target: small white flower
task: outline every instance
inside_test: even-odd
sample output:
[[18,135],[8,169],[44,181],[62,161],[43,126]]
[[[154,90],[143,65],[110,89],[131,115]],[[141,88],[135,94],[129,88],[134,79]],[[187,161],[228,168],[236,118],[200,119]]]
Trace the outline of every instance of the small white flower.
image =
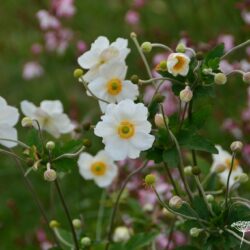
[[[63,113],[63,107],[62,103],[58,100],[54,101],[49,101],[45,100],[41,102],[40,107],[37,107],[32,103],[25,100],[21,102],[21,109],[24,114],[29,117],[33,119],[38,121],[40,126],[42,130],[46,130],[49,133],[56,138],[59,138],[61,134],[65,134],[71,132],[74,128],[74,126],[66,114]],[[34,121],[34,127],[36,127],[37,129],[37,125]]]
[[[129,80],[124,80],[127,72],[127,67],[124,63],[120,62],[113,62],[112,64],[104,65],[100,71],[100,76],[90,82],[88,86],[91,91],[98,97],[107,101],[111,103],[117,103],[125,99],[135,100],[139,94],[138,86],[134,84]],[[107,104],[101,101],[99,103],[102,111],[104,112],[106,108]]]
[[113,241],[116,242],[126,242],[130,239],[131,235],[131,233],[129,229],[130,228],[128,228],[124,226],[120,226],[116,228],[113,235]]
[[167,64],[168,72],[175,76],[180,75],[185,76],[188,74],[189,68],[190,58],[184,54],[182,53],[171,53],[168,58],[167,60]]
[[94,157],[87,153],[82,153],[79,158],[78,163],[79,169],[81,176],[87,180],[94,180],[96,184],[100,187],[105,187],[109,186],[117,175],[117,167],[114,163],[112,158],[103,150],[101,150]]
[[37,78],[43,75],[44,71],[42,67],[38,62],[34,61],[29,61],[31,62],[27,62],[23,67],[23,71],[22,75],[25,80],[30,80],[36,78]]
[[[221,183],[226,187],[228,175],[230,170],[232,157],[227,151],[223,150],[221,146],[217,145],[216,147],[219,153],[212,156],[213,158],[213,163],[211,169],[212,172],[216,172],[216,169],[222,167],[222,166],[226,168],[225,169],[223,172],[219,173],[218,174]],[[229,183],[229,187],[233,187],[231,186],[236,182],[238,178],[241,174],[243,172],[238,160],[236,159],[235,158],[233,168],[230,179]]]
[[78,62],[81,67],[89,70],[84,76],[84,80],[88,82],[89,82],[99,76],[99,71],[102,66],[115,60],[123,62],[130,51],[131,50],[127,48],[128,43],[127,39],[119,38],[114,42],[110,44],[109,40],[105,37],[101,36],[96,39],[94,43],[92,43],[91,48],[90,50],[86,52],[78,58]]
[[[8,105],[4,98],[0,97],[0,138],[13,140],[17,140],[17,131],[14,127],[16,124],[19,118],[19,114],[18,110],[14,107]],[[13,142],[6,141],[4,140],[0,140],[0,144],[1,144],[6,147],[10,148],[16,146],[17,143]]]
[[147,121],[148,113],[148,109],[141,103],[136,104],[131,100],[124,100],[117,104],[108,104],[105,115],[101,117],[102,121],[98,122],[95,128],[94,133],[98,136],[103,138],[103,142],[105,145],[105,150],[111,155],[114,160],[123,160],[127,157],[134,159],[139,157],[141,151],[151,148],[154,141],[155,137],[149,134],[151,130],[151,124]]
[[39,22],[41,29],[45,30],[50,29],[56,29],[60,27],[60,23],[58,19],[52,15],[46,10],[39,10],[36,15],[39,21]]

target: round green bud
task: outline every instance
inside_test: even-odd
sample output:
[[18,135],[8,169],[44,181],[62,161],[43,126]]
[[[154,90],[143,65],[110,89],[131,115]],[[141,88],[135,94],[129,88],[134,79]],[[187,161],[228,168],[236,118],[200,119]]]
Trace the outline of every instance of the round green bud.
[[84,140],[83,138],[83,145],[87,148],[91,147],[92,143],[89,139],[85,138]]
[[243,74],[243,80],[244,82],[249,84],[250,82],[250,72],[247,72]]
[[206,195],[206,198],[209,203],[213,202],[214,200],[214,196],[210,194]]
[[205,68],[202,70],[203,74],[208,75],[212,74],[213,72],[214,71],[210,68]]
[[158,94],[155,95],[154,100],[154,101],[158,103],[162,103],[164,101],[165,97],[165,96],[162,95],[158,93]]
[[183,201],[179,196],[173,196],[169,201],[169,206],[172,208],[177,209],[181,208],[184,202]]
[[55,220],[51,220],[49,224],[50,228],[53,228],[51,229],[56,228],[60,227],[60,226],[59,222]]
[[84,73],[84,71],[82,69],[78,68],[74,70],[73,75],[75,78],[80,78]]
[[159,64],[160,70],[165,71],[167,70],[167,61],[166,60],[162,60]]
[[136,38],[137,36],[137,34],[135,32],[131,32],[130,35],[131,38]]
[[142,42],[141,48],[144,53],[150,53],[152,49],[152,44],[149,42],[144,42],[143,44]]
[[146,175],[145,179],[143,180],[145,180],[145,184],[148,186],[154,186],[156,182],[156,178],[155,175],[151,174],[147,174],[149,175]]
[[46,144],[46,149],[49,150],[53,150],[55,147],[55,143],[52,141],[48,141]]
[[56,180],[57,176],[57,174],[55,170],[51,169],[47,169],[44,173],[44,180],[49,181],[47,182],[52,182]]
[[234,152],[240,152],[241,151],[243,147],[243,143],[240,141],[234,141],[230,146],[231,151]]
[[191,228],[190,231],[190,235],[193,237],[198,237],[200,233],[201,231],[202,233],[202,229],[201,229],[194,227],[195,228]]
[[132,83],[137,84],[139,83],[139,79],[138,75],[134,75],[136,74],[132,75],[130,79]]
[[91,239],[88,237],[83,237],[80,242],[82,243],[80,244],[84,247],[89,247],[91,244]]
[[243,173],[239,175],[238,178],[237,178],[240,183],[244,183],[248,182],[249,178],[247,174],[245,173]]
[[218,74],[215,74],[214,78],[214,82],[219,85],[223,85],[227,82],[227,78],[225,74],[221,73],[216,73]]
[[28,128],[33,127],[33,122],[31,118],[29,117],[24,117],[21,122],[22,127],[27,127]]
[[176,51],[180,53],[185,53],[186,49],[186,45],[183,43],[179,43],[176,48]]
[[84,122],[82,125],[83,130],[88,131],[89,131],[91,127],[91,123],[89,122]]
[[192,169],[192,174],[195,175],[199,175],[201,172],[200,168],[196,166],[193,166]]
[[187,176],[191,176],[192,174],[192,166],[188,166],[184,168],[184,174]]
[[203,52],[199,51],[196,53],[196,59],[199,61],[203,60],[204,57]]
[[73,218],[72,223],[75,229],[80,229],[82,226],[82,221],[79,219],[74,219]]

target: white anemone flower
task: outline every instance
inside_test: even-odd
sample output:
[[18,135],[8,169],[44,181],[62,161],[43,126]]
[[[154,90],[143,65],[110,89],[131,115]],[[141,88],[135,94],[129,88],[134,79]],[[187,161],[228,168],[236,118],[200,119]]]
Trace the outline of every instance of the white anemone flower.
[[[5,139],[14,140],[12,141],[17,141],[17,131],[14,127],[16,124],[19,118],[19,114],[18,110],[14,107],[8,105],[4,98],[0,97],[0,138]],[[18,144],[17,143],[10,141],[0,140],[0,144],[1,144],[6,147],[10,148],[15,146]]]
[[[100,76],[89,83],[88,87],[93,94],[100,98],[109,102],[110,103],[117,103],[125,99],[135,100],[139,94],[138,86],[134,84],[129,80],[124,80],[127,72],[127,67],[124,63],[120,62],[115,62],[104,66],[100,71]],[[99,101],[100,106],[102,111],[104,112],[107,105],[104,101]]]
[[[224,171],[219,171],[218,175],[221,183],[225,186],[227,185],[227,180],[231,165],[232,155],[227,152],[228,151],[223,150],[221,146],[217,145],[216,144],[217,151],[218,149],[218,154],[215,154],[211,157],[213,157],[213,163],[211,169],[212,172],[217,172],[218,169],[224,169]],[[236,159],[235,159],[229,183],[229,187],[231,187],[237,182],[237,178],[243,173],[242,167],[239,165],[239,161]]]
[[113,236],[113,241],[116,242],[127,242],[131,237],[132,232],[131,231],[128,227],[124,226],[120,226],[116,228],[115,229]]
[[116,41],[110,44],[109,40],[105,37],[101,36],[96,39],[94,43],[92,43],[91,48],[90,50],[86,52],[78,58],[78,63],[82,68],[87,69],[88,69],[88,72],[83,77],[86,82],[89,82],[97,77],[98,77],[100,69],[102,66],[115,60],[124,62],[124,61],[130,50],[127,46],[128,44],[128,40],[126,39],[120,38],[116,39]]
[[79,158],[78,161],[79,171],[82,177],[87,180],[94,180],[96,184],[100,187],[106,187],[110,185],[117,175],[118,172],[116,164],[114,163],[112,158],[103,150],[102,150],[97,153],[97,155],[93,157],[93,156],[87,153],[82,153]]
[[190,58],[186,55],[182,53],[171,53],[168,57],[167,62],[167,66],[168,72],[172,74],[174,76],[180,75],[185,76],[188,74],[189,68]]
[[[25,116],[30,117],[30,118],[37,121],[39,124],[41,129],[46,131],[56,138],[59,138],[61,134],[64,134],[72,132],[74,128],[74,126],[66,114],[63,113],[63,107],[62,103],[58,100],[52,101],[45,100],[41,102],[39,107],[37,107],[32,103],[26,100],[21,102],[21,109]],[[37,130],[38,128],[36,122],[34,122],[34,126]]]
[[109,104],[106,109],[106,113],[101,117],[102,121],[98,122],[95,128],[94,133],[98,136],[103,138],[103,142],[105,145],[105,150],[111,155],[114,160],[123,160],[127,157],[134,159],[138,158],[141,151],[144,151],[152,147],[155,137],[149,134],[151,130],[151,124],[147,121],[148,113],[148,109],[141,103],[136,104],[131,100],[126,99],[122,101],[117,104]]

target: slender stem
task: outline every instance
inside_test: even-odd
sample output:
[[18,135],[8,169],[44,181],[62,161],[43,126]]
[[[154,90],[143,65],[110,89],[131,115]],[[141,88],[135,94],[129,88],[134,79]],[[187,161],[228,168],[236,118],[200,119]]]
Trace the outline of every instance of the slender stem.
[[122,185],[115,202],[114,207],[112,211],[110,223],[108,233],[108,240],[106,245],[105,250],[108,250],[112,239],[112,235],[114,224],[116,218],[116,214],[119,206],[119,202],[123,192],[128,183],[131,178],[132,177],[141,171],[145,168],[146,168],[147,164],[148,164],[148,160],[142,164],[142,165],[127,176]]
[[241,48],[249,44],[250,42],[250,40],[249,40],[245,41],[245,42],[238,45],[234,47],[229,51],[222,56],[221,59],[222,60],[223,59],[232,53]]
[[243,241],[245,243],[249,245],[250,245],[250,241],[247,240],[241,237],[236,233],[233,231],[229,229],[225,229],[225,230],[236,238]]
[[216,195],[222,194],[224,192],[221,188],[221,190],[213,191],[205,191],[206,196],[207,194]]
[[174,79],[167,77],[158,77],[156,78],[152,78],[148,80],[144,80],[140,79],[139,82],[141,84],[147,84],[151,83],[155,81],[161,80],[166,81],[164,80],[168,81],[175,82],[175,83],[183,85],[183,83],[175,79]]
[[232,70],[232,71],[225,75],[227,75],[227,76],[235,74],[239,74],[243,75],[246,73],[241,70]]
[[34,119],[33,121],[37,124],[38,128],[38,131],[41,143],[42,145],[42,149],[44,153],[45,149],[45,148],[43,136],[42,132],[41,127],[38,120]]
[[10,155],[17,158],[18,159],[25,162],[25,160],[17,155],[13,152],[11,152],[6,150],[0,149],[0,153],[2,153]]
[[235,156],[236,155],[235,152],[233,152],[231,162],[230,170],[228,175],[226,188],[225,201],[225,209],[227,209],[228,205],[229,188],[230,179],[234,164]]
[[98,212],[98,216],[96,228],[96,241],[100,241],[101,240],[102,230],[102,224],[104,212],[104,203],[106,198],[107,192],[106,194],[106,190],[104,190],[101,196],[99,208]]
[[172,240],[174,230],[175,224],[175,223],[176,222],[172,221],[169,235],[168,239],[168,243],[166,247],[166,250],[169,250]]
[[163,163],[163,164],[167,173],[169,179],[174,189],[175,193],[175,194],[179,196],[179,192],[176,184],[169,169],[168,165],[164,162]]
[[0,142],[1,140],[4,141],[14,142],[23,147],[27,149],[30,149],[30,147],[26,144],[18,140],[14,140],[5,138],[0,138]]
[[179,130],[180,131],[184,122],[186,113],[188,107],[188,103],[185,103],[184,109],[180,119]]
[[56,158],[51,161],[55,161],[63,158],[74,158],[78,156],[83,150],[85,150],[86,147],[84,146],[82,146],[77,152],[73,153],[66,153],[57,157],[58,158]]
[[71,250],[74,246],[63,238],[60,234],[60,232],[55,228],[54,230],[55,234],[60,242],[64,245],[71,248]]
[[60,199],[61,202],[63,207],[70,226],[74,242],[75,248],[77,250],[79,250],[78,242],[76,234],[74,227],[72,223],[72,220],[67,206],[62,192],[59,185],[58,181],[56,178],[55,183],[56,189],[59,195]]
[[163,44],[157,43],[153,43],[151,44],[153,48],[154,47],[162,48],[172,53],[173,53],[173,51],[170,47]]
[[210,173],[206,175],[206,176],[202,181],[202,186],[204,186],[212,176],[213,176],[214,172],[208,172]]

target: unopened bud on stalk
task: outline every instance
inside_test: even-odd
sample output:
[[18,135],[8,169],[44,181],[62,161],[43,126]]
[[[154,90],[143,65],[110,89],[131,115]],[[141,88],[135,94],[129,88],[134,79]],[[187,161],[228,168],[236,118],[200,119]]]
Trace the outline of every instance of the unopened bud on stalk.
[[80,229],[82,227],[82,223],[80,219],[74,219],[73,218],[72,223],[75,229]]
[[169,201],[169,206],[172,208],[177,209],[181,208],[184,202],[179,196],[173,196]]
[[87,148],[91,147],[92,143],[89,139],[85,138],[84,140],[83,138],[83,145]]
[[50,228],[53,228],[51,229],[56,228],[60,227],[60,226],[59,222],[55,220],[51,220],[49,224]]
[[132,75],[130,79],[132,83],[137,84],[139,83],[139,79],[138,75]]
[[22,127],[27,127],[28,128],[33,127],[33,122],[31,118],[29,117],[24,117],[21,122]]
[[198,237],[199,235],[202,231],[203,230],[195,227],[193,228],[191,228],[190,231],[190,235],[193,237]]
[[192,169],[192,174],[195,175],[199,175],[201,172],[200,168],[196,166],[193,166]]
[[145,180],[145,184],[150,187],[154,186],[156,182],[156,178],[155,175],[151,174],[147,174],[149,175],[146,175],[145,179],[143,180]]
[[91,239],[88,237],[83,237],[81,240],[81,245],[84,247],[89,247],[91,244]]
[[212,74],[213,72],[214,71],[210,68],[205,68],[202,70],[203,74],[208,75]]
[[128,228],[124,226],[119,226],[121,227],[117,227],[114,232],[113,239],[114,242],[127,242],[130,238],[131,234],[129,228]]
[[246,83],[250,84],[250,72],[247,72],[243,74],[243,81]]
[[199,51],[196,53],[196,59],[200,61],[203,60],[204,57],[203,52]]
[[162,60],[161,62],[160,60],[159,66],[161,71],[167,71],[167,61],[166,60]]
[[214,196],[210,194],[206,195],[206,198],[209,203],[213,202],[214,200]]
[[186,51],[186,45],[183,43],[179,43],[176,48],[176,52],[183,53]]
[[167,126],[169,122],[168,117],[165,117],[165,122],[164,121],[164,116],[161,114],[159,113],[155,115],[154,119],[155,125],[159,128],[165,127],[165,123],[167,124]]
[[47,169],[44,173],[44,179],[49,182],[52,182],[56,180],[57,176],[57,175],[56,171],[50,168],[50,164],[48,162],[47,167]]
[[152,44],[149,42],[144,42],[143,44],[142,42],[141,48],[144,53],[150,53],[152,49]]
[[192,174],[192,166],[188,166],[184,168],[184,174],[187,176],[191,176]]
[[190,87],[188,86],[186,86],[185,89],[180,92],[179,96],[181,101],[186,103],[190,101],[191,101],[192,97],[193,97],[193,93]]
[[46,144],[46,149],[49,150],[53,150],[55,147],[55,143],[52,141],[48,141]]
[[237,178],[240,183],[244,183],[248,182],[249,178],[247,174],[245,173],[243,173],[239,175],[238,178]]
[[170,219],[172,219],[176,217],[175,215],[165,208],[163,208],[162,211],[163,215]]
[[82,69],[78,68],[74,70],[73,75],[75,78],[80,78],[84,73],[84,71]]
[[216,73],[218,74],[215,74],[214,78],[214,82],[219,85],[223,85],[227,82],[227,78],[225,74],[221,73]]
[[234,152],[240,152],[241,151],[243,147],[243,143],[240,141],[234,141],[230,146],[231,151]]

